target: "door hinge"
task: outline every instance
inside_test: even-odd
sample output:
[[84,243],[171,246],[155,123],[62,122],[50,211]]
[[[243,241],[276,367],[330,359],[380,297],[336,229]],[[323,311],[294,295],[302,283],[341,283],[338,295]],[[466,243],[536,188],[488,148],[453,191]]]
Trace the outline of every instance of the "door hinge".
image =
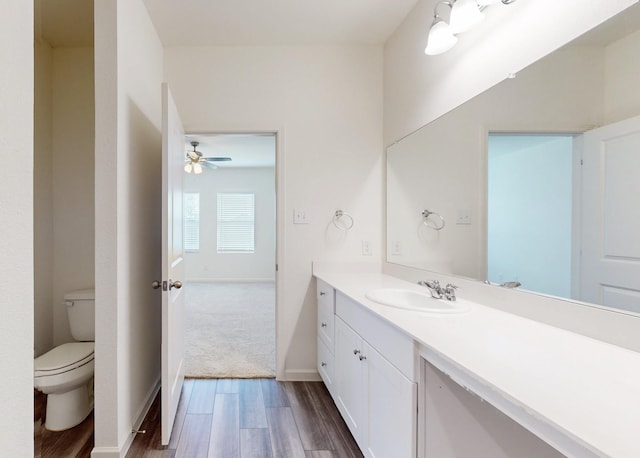
[[275,266],[275,270],[277,273],[278,269],[278,264],[276,264]]
[[581,158],[580,163],[581,166],[584,165],[584,160],[582,159]]

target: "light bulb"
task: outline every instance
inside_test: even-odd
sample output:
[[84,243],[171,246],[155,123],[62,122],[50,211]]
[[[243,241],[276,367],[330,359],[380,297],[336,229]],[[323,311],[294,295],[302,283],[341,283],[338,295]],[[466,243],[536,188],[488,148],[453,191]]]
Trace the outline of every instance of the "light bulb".
[[194,173],[197,174],[201,174],[202,172],[202,167],[199,163],[195,163],[193,166]]
[[192,173],[193,167],[191,163],[190,162],[185,165],[184,170],[187,173]]
[[475,0],[456,0],[452,7],[450,18],[450,26],[452,34],[458,34],[469,30],[474,26],[481,22],[484,18],[484,14],[480,10]]
[[436,20],[432,25],[428,37],[427,45],[424,52],[428,55],[435,55],[443,53],[449,50],[457,43],[458,39],[452,33],[449,25],[445,22],[438,18]]

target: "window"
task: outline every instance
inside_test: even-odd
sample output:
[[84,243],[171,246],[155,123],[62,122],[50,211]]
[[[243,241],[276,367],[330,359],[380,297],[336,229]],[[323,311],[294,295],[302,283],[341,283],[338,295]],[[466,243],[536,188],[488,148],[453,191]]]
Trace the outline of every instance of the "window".
[[183,218],[184,224],[184,247],[185,251],[199,251],[199,228],[200,224],[199,213],[200,208],[199,201],[199,193],[185,193],[184,196]]
[[254,253],[254,212],[255,197],[253,193],[217,193],[217,251],[220,253]]

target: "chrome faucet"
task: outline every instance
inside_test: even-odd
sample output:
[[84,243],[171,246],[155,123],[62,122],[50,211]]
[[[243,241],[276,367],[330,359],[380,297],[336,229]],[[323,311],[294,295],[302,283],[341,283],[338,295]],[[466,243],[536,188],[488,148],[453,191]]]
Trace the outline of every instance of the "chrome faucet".
[[455,291],[458,287],[450,283],[449,283],[443,288],[440,284],[438,280],[429,280],[425,281],[419,281],[418,284],[424,286],[428,288],[432,297],[438,299],[444,299],[450,301],[455,301],[456,299]]

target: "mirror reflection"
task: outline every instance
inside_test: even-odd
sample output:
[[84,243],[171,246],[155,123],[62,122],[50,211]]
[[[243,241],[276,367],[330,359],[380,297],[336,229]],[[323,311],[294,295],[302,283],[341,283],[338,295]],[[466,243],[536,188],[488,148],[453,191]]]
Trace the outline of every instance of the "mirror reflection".
[[636,90],[640,83],[640,6],[633,6],[584,36],[389,147],[387,151],[387,261],[426,270],[457,275],[520,289],[614,307],[619,310],[640,313],[640,240],[640,210],[634,200],[640,191],[635,171],[640,170],[640,92]]

